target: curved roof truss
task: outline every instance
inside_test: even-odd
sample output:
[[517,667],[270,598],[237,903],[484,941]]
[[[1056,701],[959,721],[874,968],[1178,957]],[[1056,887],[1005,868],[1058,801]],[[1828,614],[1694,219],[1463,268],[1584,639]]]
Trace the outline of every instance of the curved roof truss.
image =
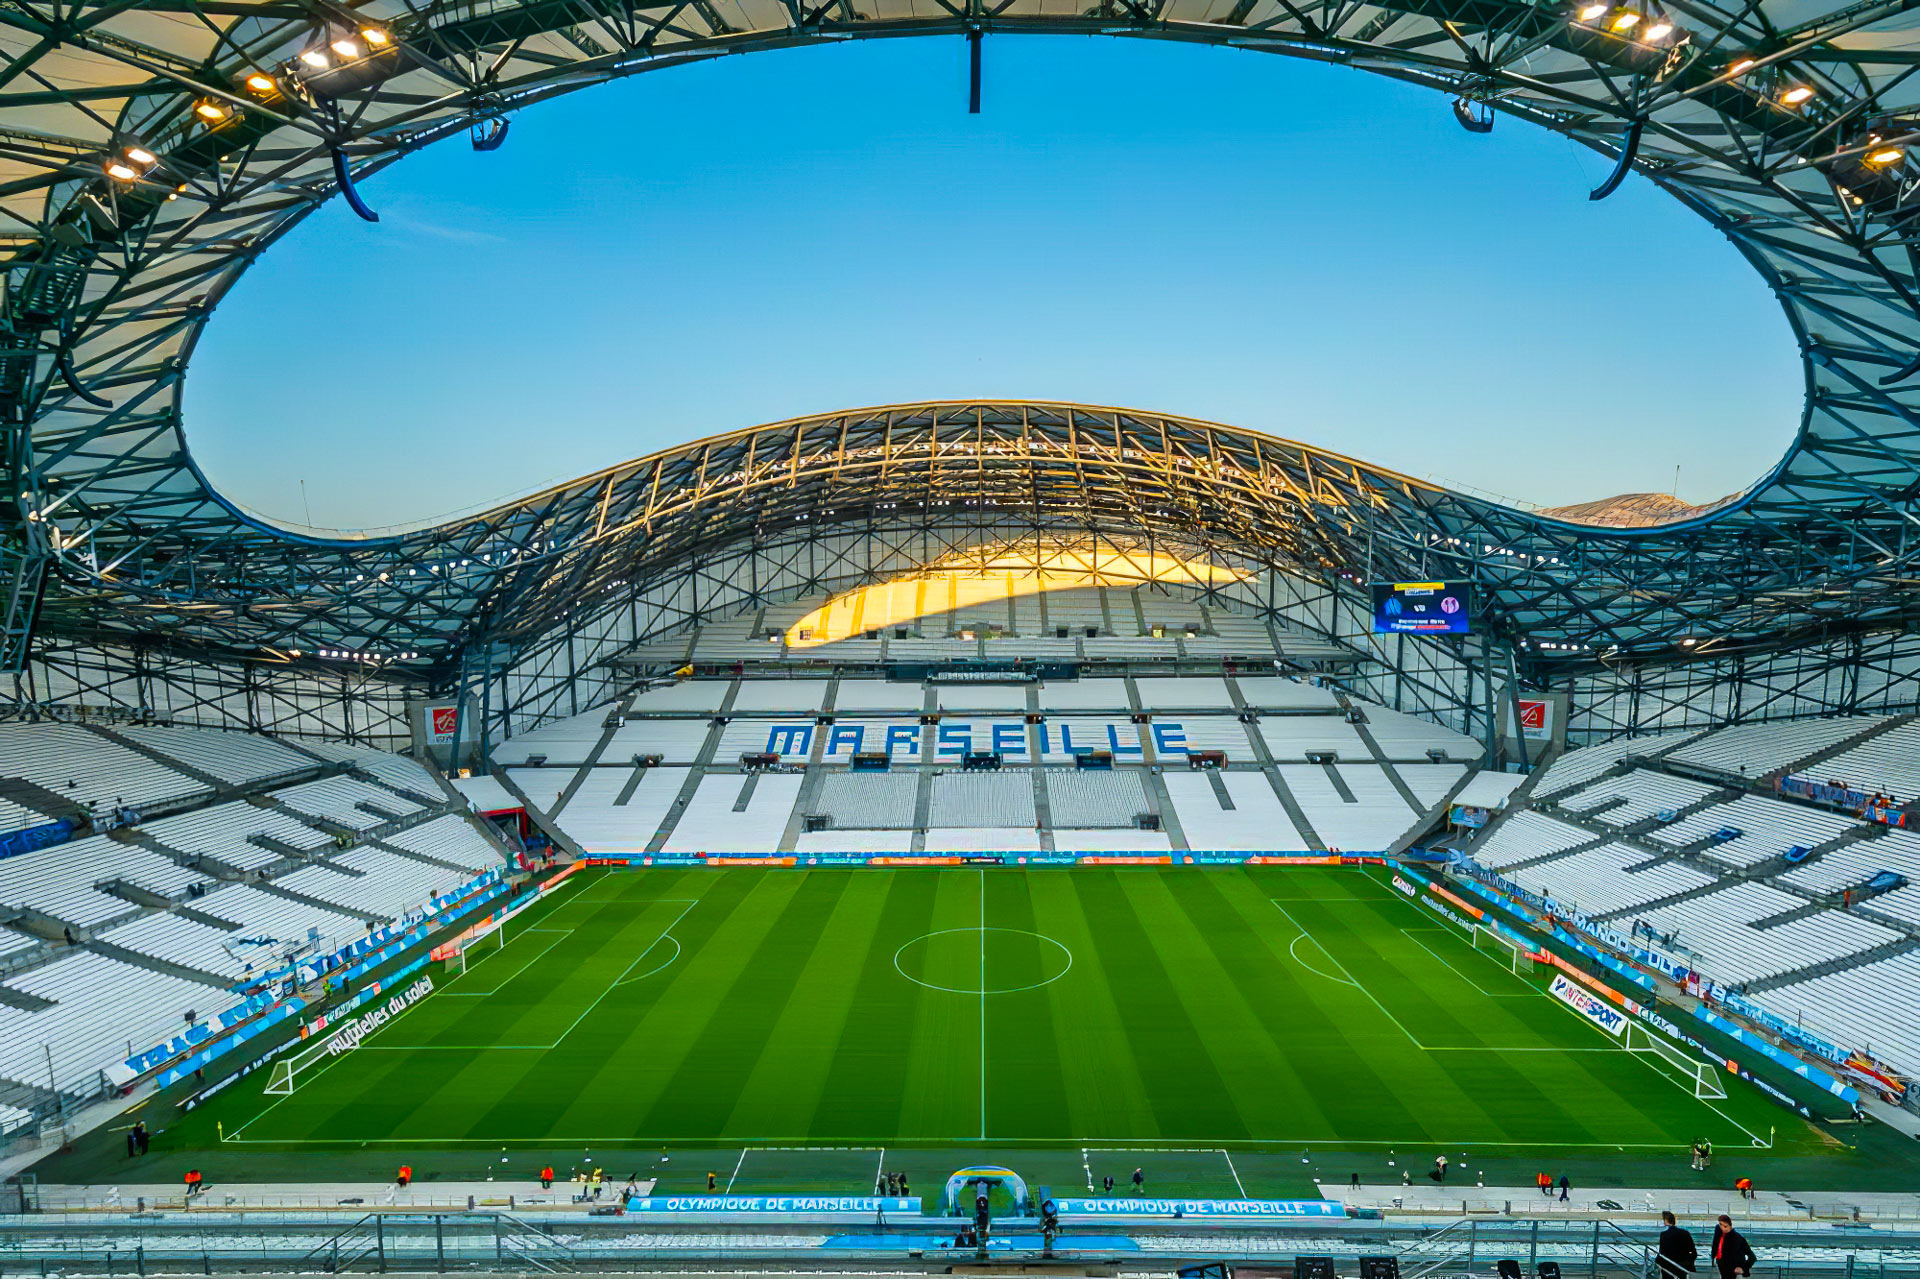
[[[1895,625],[1909,617],[1920,519],[1920,337],[1915,272],[1920,185],[1920,15],[1908,0],[1665,0],[1600,7],[1505,0],[1101,0],[1065,10],[1041,0],[844,0],[815,7],[796,0],[368,0],[118,0],[0,9],[11,47],[0,80],[0,196],[8,288],[0,318],[0,401],[8,433],[9,659],[34,620],[69,633],[121,636],[164,628],[215,653],[376,652],[443,672],[465,639],[520,640],[684,546],[789,519],[871,519],[903,501],[1021,503],[1032,518],[1153,526],[1201,547],[1227,539],[1324,575],[1473,574],[1484,583],[1498,628],[1546,644],[1538,659],[1670,643],[1675,635],[1772,646],[1836,628]],[[666,452],[467,519],[401,537],[324,540],[262,526],[216,495],[191,462],[179,425],[179,388],[199,327],[251,260],[354,175],[550,95],[686,60],[839,39],[978,30],[1119,34],[1209,42],[1351,65],[1425,85],[1569,135],[1650,178],[1727,234],[1778,294],[1805,356],[1808,392],[1799,438],[1774,471],[1741,496],[1677,523],[1637,531],[1584,527],[1458,495],[1308,447],[1172,417],[1061,405],[917,405],[783,423]]]

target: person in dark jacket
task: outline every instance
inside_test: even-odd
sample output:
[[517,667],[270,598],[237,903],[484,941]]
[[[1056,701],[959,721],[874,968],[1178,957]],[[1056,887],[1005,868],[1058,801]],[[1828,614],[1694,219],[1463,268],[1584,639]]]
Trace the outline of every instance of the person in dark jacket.
[[1734,1279],[1738,1276],[1750,1276],[1757,1259],[1744,1237],[1734,1229],[1730,1216],[1720,1215],[1712,1248],[1713,1261],[1722,1279]]
[[1679,1227],[1674,1214],[1668,1211],[1661,1214],[1663,1226],[1657,1245],[1657,1279],[1682,1279],[1694,1271],[1697,1261],[1697,1245],[1690,1232]]

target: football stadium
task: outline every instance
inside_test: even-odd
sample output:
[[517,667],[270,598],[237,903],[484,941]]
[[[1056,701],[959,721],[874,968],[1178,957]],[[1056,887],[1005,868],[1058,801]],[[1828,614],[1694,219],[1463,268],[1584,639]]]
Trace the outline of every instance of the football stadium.
[[[1908,3],[1208,0],[1094,5],[463,0],[93,0],[8,8],[0,96],[7,230],[0,380],[7,432],[0,744],[0,1274],[487,1273],[1242,1275],[1294,1279],[1920,1277],[1920,86],[1920,19]],[[1600,202],[1631,180],[1662,192],[1731,243],[1781,307],[1805,368],[1797,434],[1758,481],[1708,505],[1646,493],[1526,507],[1243,426],[1066,400],[940,399],[744,423],[454,518],[351,533],[271,520],[222,492],[189,449],[182,378],[208,320],[254,262],[323,206],[379,228],[377,173],[433,144],[499,149],[519,113],[573,90],[731,54],[919,35],[965,50],[955,109],[977,110],[997,35],[1166,39],[1361,68],[1423,90],[1468,133],[1542,129],[1598,156]]]

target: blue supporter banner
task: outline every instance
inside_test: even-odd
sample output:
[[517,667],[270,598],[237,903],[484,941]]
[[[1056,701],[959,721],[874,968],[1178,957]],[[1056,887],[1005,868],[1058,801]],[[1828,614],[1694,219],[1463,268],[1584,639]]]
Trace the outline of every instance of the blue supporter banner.
[[825,1214],[876,1214],[880,1212],[918,1214],[923,1210],[921,1197],[708,1195],[704,1196],[661,1196],[635,1197],[627,1200],[626,1209],[629,1213],[770,1214],[792,1215]]
[[1186,1217],[1345,1218],[1345,1208],[1340,1202],[1323,1200],[1179,1199],[1125,1196],[1111,1198],[1055,1199],[1056,1209],[1064,1215],[1128,1216],[1132,1215],[1181,1216]]

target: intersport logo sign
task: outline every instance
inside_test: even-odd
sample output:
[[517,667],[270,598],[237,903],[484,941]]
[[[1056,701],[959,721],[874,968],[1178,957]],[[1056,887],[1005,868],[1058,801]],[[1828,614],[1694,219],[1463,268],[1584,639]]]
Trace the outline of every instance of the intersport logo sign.
[[1563,974],[1555,974],[1549,992],[1611,1035],[1617,1037],[1624,1035],[1627,1020],[1625,1014],[1606,1004],[1570,980]]

